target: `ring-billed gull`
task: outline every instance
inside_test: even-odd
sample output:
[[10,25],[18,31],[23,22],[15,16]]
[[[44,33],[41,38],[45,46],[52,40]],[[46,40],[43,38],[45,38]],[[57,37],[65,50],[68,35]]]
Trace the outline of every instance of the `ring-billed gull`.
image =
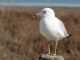
[[[69,36],[69,35],[62,21],[56,17],[53,9],[49,8],[44,8],[39,12],[41,13],[35,15],[40,15],[41,19],[40,17],[39,27],[40,33],[46,38],[50,41],[51,40],[55,40],[56,42],[55,46],[55,50],[54,55],[56,55],[56,52],[58,40],[60,40]],[[48,48],[49,46],[49,50],[48,54],[52,54],[50,52],[50,44],[47,45],[49,45]]]

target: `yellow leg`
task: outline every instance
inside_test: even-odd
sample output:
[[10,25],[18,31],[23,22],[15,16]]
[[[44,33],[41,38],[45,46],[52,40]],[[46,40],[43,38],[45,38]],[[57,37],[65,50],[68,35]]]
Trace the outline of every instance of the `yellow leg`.
[[54,55],[56,55],[57,50],[58,40],[56,40],[55,48]]
[[48,53],[50,56],[50,40],[48,43]]

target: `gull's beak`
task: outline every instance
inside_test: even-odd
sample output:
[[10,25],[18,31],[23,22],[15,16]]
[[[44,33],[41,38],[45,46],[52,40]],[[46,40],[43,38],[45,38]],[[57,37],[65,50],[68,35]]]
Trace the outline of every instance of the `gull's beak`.
[[40,13],[36,13],[33,17],[34,18],[41,16],[40,15]]

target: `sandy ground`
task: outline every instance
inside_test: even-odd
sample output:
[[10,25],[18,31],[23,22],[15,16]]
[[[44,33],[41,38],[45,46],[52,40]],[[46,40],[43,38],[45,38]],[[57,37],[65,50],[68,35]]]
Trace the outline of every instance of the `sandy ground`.
[[[44,53],[45,55],[48,51],[48,43],[47,39],[42,36],[39,32],[39,25],[38,27],[39,22],[39,18],[33,18],[33,16],[35,13],[41,11],[39,10],[43,8],[44,7],[0,7],[0,60],[38,60],[36,59],[40,56],[39,55]],[[79,60],[80,58],[80,8],[72,8],[62,7],[64,8],[60,7],[53,7],[55,8],[51,7],[53,8],[55,12],[57,17],[63,21],[68,31],[72,36],[70,38],[64,39],[60,41],[59,42],[57,52],[57,54],[64,56],[65,60]],[[51,52],[54,53],[54,51],[55,41],[51,41]]]

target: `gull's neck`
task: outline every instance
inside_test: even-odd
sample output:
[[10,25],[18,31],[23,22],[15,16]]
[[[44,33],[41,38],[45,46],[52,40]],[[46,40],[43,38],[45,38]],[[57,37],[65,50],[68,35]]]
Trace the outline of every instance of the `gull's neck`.
[[54,18],[56,16],[53,14],[46,14],[42,16],[40,17],[42,18]]

